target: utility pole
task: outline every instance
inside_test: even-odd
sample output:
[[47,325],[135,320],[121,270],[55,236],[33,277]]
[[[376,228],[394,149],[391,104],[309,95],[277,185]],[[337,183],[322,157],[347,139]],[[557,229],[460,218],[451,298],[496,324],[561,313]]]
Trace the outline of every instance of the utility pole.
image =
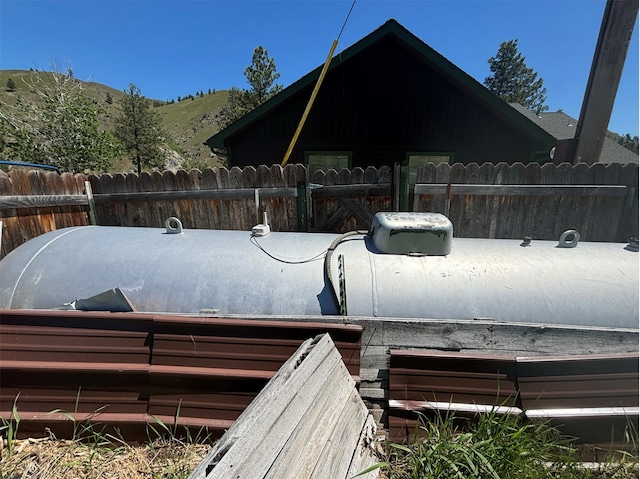
[[607,0],[589,77],[575,135],[575,153],[573,157],[573,164],[581,162],[592,164],[599,160],[606,134],[635,22],[638,12],[638,0]]

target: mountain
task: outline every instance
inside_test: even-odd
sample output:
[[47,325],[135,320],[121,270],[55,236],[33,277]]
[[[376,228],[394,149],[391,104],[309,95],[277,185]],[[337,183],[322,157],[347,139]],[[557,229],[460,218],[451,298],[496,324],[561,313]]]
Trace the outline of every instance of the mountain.
[[[154,109],[160,116],[167,138],[164,146],[168,159],[166,166],[170,169],[184,168],[189,169],[219,166],[223,163],[218,157],[212,156],[209,148],[202,143],[219,130],[214,120],[216,114],[226,102],[228,90],[207,92],[200,96],[195,92],[178,102],[169,103],[165,101],[150,99]],[[100,83],[80,81],[85,95],[93,100],[106,112],[100,121],[106,131],[113,131],[114,119],[118,114],[119,102],[125,96],[124,92]],[[28,84],[30,76],[35,73],[47,75],[47,73],[21,70],[0,70],[0,105],[4,104],[13,105],[19,95],[32,100],[38,100],[38,95],[30,91]],[[130,161],[120,161],[115,163],[110,173],[128,172],[133,171]],[[16,91],[8,91],[7,84],[10,78]]]

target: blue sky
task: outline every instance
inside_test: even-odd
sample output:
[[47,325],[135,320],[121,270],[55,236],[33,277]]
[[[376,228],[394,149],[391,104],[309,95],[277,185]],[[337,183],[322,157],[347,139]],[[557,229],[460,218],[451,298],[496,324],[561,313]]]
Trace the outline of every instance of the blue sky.
[[[274,59],[281,76],[278,82],[286,87],[324,62],[332,42],[338,35],[353,0],[227,1],[210,0],[190,1],[91,0],[63,1],[1,0],[0,5],[0,69],[51,69],[52,62],[64,68],[70,64],[77,79],[100,82],[121,90],[134,82],[148,98],[167,100],[204,90],[247,86],[243,73],[256,46],[263,45]],[[544,79],[550,111],[561,109],[576,119],[579,115],[606,0],[423,0],[417,1],[357,0],[340,40],[337,52],[345,49],[393,17],[415,35],[481,83],[490,73],[487,60],[496,53],[501,42],[515,38],[527,64]],[[609,129],[619,133],[638,134],[639,79],[638,74],[638,27],[637,20]]]

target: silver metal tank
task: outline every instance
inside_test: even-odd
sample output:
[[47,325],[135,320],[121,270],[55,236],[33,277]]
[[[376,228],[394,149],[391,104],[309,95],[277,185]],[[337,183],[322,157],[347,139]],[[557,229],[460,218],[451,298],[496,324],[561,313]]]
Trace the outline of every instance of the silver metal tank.
[[[337,315],[341,282],[348,316],[360,316],[441,319],[492,319],[498,321],[630,328],[638,329],[638,254],[622,244],[579,242],[575,248],[558,247],[558,242],[534,241],[528,246],[521,246],[522,241],[454,238],[448,255],[386,254],[377,249],[371,236],[359,233],[340,239],[337,234],[275,233],[257,236],[241,231],[186,230],[173,235],[162,229],[88,226],[64,229],[42,235],[22,245],[0,261],[0,308],[52,308],[78,298],[86,298],[118,286],[138,311],[188,313],[214,310],[220,314],[271,315]],[[330,248],[328,276],[325,271],[325,252]],[[342,282],[339,278],[339,261],[342,265]]]
[[[638,329],[638,253],[625,249],[625,244],[580,242],[575,248],[557,247],[558,242],[532,241],[530,246],[521,246],[522,241],[454,238],[450,254],[443,256],[384,255],[376,253],[369,244],[369,238],[343,241],[338,250],[344,256],[348,314],[362,316],[454,319],[492,319],[497,321],[629,328]],[[333,269],[337,269],[337,260],[332,256]]]
[[169,234],[165,229],[87,226],[62,229],[34,238],[8,254],[0,263],[0,308],[41,309],[52,308],[75,299],[89,297],[116,287],[123,292],[137,311],[154,312],[197,313],[203,310],[225,313],[292,315],[336,314],[337,310],[329,290],[324,287],[323,266],[323,253],[336,235],[310,235],[299,233],[273,233],[262,238],[252,237],[251,232],[233,231],[187,230],[177,234]]

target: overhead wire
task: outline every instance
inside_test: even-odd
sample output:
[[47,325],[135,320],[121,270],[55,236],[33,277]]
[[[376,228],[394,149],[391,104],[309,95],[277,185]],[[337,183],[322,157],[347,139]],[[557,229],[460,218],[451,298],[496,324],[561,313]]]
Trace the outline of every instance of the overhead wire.
[[337,38],[339,40],[348,21],[352,11],[355,5],[356,1],[357,0],[353,0],[352,4],[349,11],[341,28]]
[[343,32],[348,20],[357,0],[353,0],[352,4],[338,35],[338,36],[333,42],[326,60],[321,71],[310,98],[305,109],[298,125],[281,163],[282,167],[286,166],[295,145],[308,116],[328,69],[332,59],[340,37]]

